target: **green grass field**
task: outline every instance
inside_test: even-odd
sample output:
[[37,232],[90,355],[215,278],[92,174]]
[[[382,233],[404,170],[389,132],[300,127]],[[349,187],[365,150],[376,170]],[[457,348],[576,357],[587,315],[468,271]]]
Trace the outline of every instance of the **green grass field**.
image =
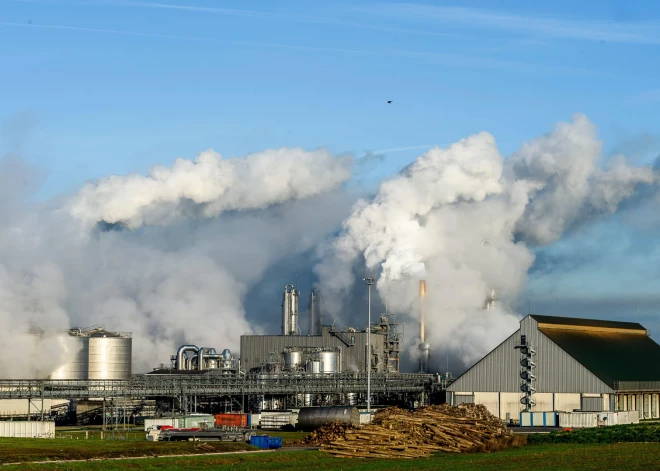
[[5,438],[0,439],[0,464],[22,462],[56,460],[69,460],[99,458],[114,458],[140,456],[157,456],[179,454],[202,454],[211,451],[208,447],[213,447],[213,451],[222,452],[233,451],[252,450],[256,448],[244,443],[221,442],[203,442],[205,447],[200,447],[200,442],[150,442],[145,440],[142,433],[142,439],[138,441],[103,439],[85,440],[57,439]]
[[[601,470],[606,469],[647,470],[660,469],[660,443],[602,443],[606,441],[637,441],[648,442],[658,440],[658,425],[642,425],[579,430],[566,434],[540,435],[533,437],[527,447],[492,453],[458,454],[440,454],[431,458],[415,460],[371,460],[335,458],[323,452],[311,450],[295,451],[287,450],[286,446],[295,445],[305,436],[304,432],[257,432],[282,437],[286,447],[282,450],[248,454],[244,452],[257,449],[243,443],[193,442],[147,442],[143,430],[139,429],[124,432],[121,439],[106,431],[104,440],[100,440],[100,430],[96,429],[85,438],[85,428],[58,428],[55,439],[0,439],[0,464],[6,470],[86,470],[92,468],[96,471],[111,470],[212,470],[219,469],[246,470],[282,470],[293,469],[336,470],[357,470],[361,469],[422,471],[427,470],[517,470],[525,469],[544,470]],[[37,461],[86,460],[81,462],[37,463]],[[166,456],[192,454],[200,456],[172,457]],[[208,455],[209,452],[241,454]]]
[[254,454],[239,454],[223,456],[203,456],[179,458],[152,458],[133,460],[46,464],[26,464],[2,467],[8,470],[69,470],[73,471],[93,469],[98,470],[140,470],[167,471],[182,470],[191,471],[231,469],[236,470],[267,470],[312,469],[316,471],[332,470],[355,471],[367,469],[378,470],[394,470],[429,471],[433,470],[470,471],[499,471],[532,469],[536,471],[607,470],[619,470],[644,471],[658,469],[660,465],[660,443],[620,443],[604,445],[534,445],[519,449],[511,449],[491,454],[445,454],[426,459],[412,460],[370,460],[334,458],[320,451],[279,451]]

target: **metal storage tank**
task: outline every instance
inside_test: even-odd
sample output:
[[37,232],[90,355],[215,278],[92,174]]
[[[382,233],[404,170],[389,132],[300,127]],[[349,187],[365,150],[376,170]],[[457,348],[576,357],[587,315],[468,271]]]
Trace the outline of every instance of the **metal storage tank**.
[[290,369],[294,369],[302,365],[302,352],[298,350],[290,350],[283,353],[285,368]]
[[130,379],[132,371],[132,338],[125,336],[110,336],[110,333],[103,332],[98,336],[91,337],[89,340],[89,372],[88,379],[93,380],[126,380]]
[[68,359],[49,376],[51,380],[67,380],[108,379],[125,380],[130,379],[132,371],[132,340],[129,333],[119,333],[106,331],[102,325],[96,325],[85,329],[73,328],[58,339]]
[[306,372],[310,374],[319,374],[323,372],[323,365],[321,361],[315,360],[311,360],[307,362],[306,368]]
[[339,373],[339,356],[337,351],[323,351],[319,353],[321,361],[323,365],[323,373]]
[[315,407],[301,408],[298,415],[298,427],[304,431],[312,431],[322,426],[327,423],[334,422],[347,423],[359,428],[360,423],[360,414],[358,409],[353,406],[334,406],[330,407]]
[[88,376],[89,350],[89,338],[85,336],[76,336],[68,334],[59,337],[58,340],[65,354],[67,361],[61,365],[49,375],[51,380],[86,380]]

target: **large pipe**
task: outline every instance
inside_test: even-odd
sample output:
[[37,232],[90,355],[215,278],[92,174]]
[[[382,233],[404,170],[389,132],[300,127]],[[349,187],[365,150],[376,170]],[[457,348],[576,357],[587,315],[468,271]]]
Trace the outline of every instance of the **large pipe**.
[[198,356],[198,360],[197,369],[199,370],[203,370],[204,368],[204,364],[205,354],[208,354],[208,348],[204,347],[200,347],[199,349]]
[[200,347],[198,355],[198,362],[197,369],[200,370],[206,369],[203,361],[212,359],[217,360],[222,359],[222,355],[216,352],[215,348]]
[[194,351],[196,354],[199,350],[198,346],[192,345],[181,345],[177,351],[176,358],[176,369],[181,370],[185,370],[186,366],[183,359],[184,357],[184,353],[188,351]]

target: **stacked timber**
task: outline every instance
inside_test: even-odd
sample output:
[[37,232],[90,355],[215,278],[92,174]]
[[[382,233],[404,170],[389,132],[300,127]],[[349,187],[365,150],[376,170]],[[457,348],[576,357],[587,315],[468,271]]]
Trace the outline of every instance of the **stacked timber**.
[[481,405],[466,404],[458,406],[431,406],[411,412],[396,408],[390,408],[379,411],[374,417],[373,423],[359,428],[329,424],[316,431],[314,435],[309,437],[310,443],[320,444],[322,450],[339,457],[412,458],[428,456],[436,452],[460,452],[480,450],[496,449],[513,444],[513,438],[501,421]]
[[346,438],[346,431],[351,430],[356,430],[357,428],[350,424],[335,422],[327,424],[305,436],[303,440],[304,444],[308,445],[317,446],[330,443],[334,441]]

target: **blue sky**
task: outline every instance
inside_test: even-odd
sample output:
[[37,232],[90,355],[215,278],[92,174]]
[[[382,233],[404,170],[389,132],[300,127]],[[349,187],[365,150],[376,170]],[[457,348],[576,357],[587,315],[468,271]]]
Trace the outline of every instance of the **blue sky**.
[[[40,198],[71,191],[89,179],[113,173],[143,172],[153,164],[168,164],[178,156],[192,157],[210,146],[227,157],[278,146],[328,147],[335,152],[387,151],[385,161],[363,177],[371,184],[401,168],[421,152],[419,146],[447,144],[483,129],[495,135],[502,153],[509,154],[525,140],[547,131],[559,120],[568,120],[573,112],[584,112],[599,128],[607,152],[625,152],[640,163],[659,155],[660,87],[660,4],[649,1],[526,2],[521,1],[403,2],[220,1],[0,0],[0,58],[3,85],[0,89],[0,123],[13,119],[15,130],[0,142],[0,154],[15,149],[50,172]],[[603,285],[621,287],[619,276],[603,275],[620,261],[621,253],[603,261],[588,260],[570,276],[592,279],[595,286],[584,287],[596,297]],[[560,283],[540,276],[529,289],[547,293],[550,286],[563,296],[585,297],[568,276]],[[578,246],[593,241],[593,234],[580,233],[548,250],[549,257],[570,258]],[[642,237],[634,229],[621,236],[613,222],[591,228],[610,245]],[[625,296],[651,295],[645,316],[654,323],[656,279],[642,290],[634,281]],[[639,302],[629,301],[617,311],[628,315]],[[637,258],[634,277],[641,276]]]

